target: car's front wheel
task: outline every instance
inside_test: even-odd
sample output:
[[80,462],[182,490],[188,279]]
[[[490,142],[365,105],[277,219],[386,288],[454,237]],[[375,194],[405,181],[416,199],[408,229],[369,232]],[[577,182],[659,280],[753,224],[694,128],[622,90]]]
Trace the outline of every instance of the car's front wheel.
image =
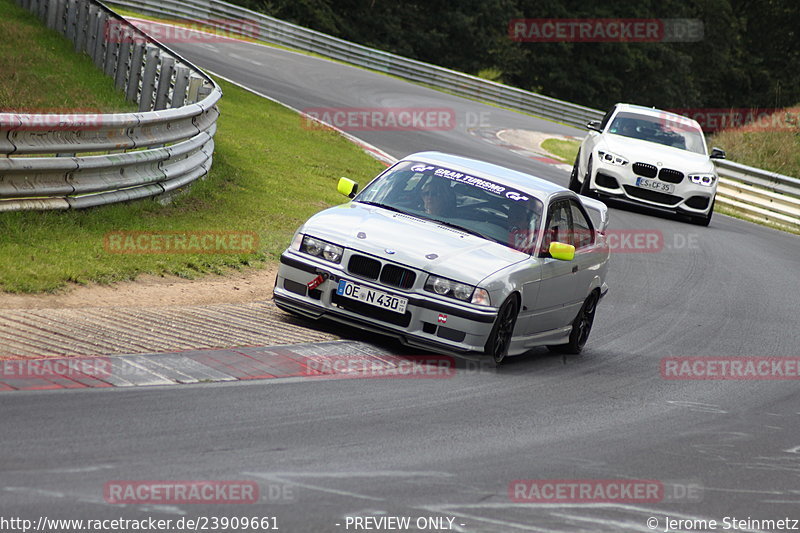
[[485,346],[485,353],[492,356],[496,364],[501,364],[507,356],[519,310],[519,304],[515,295],[511,295],[501,306],[488,340]]
[[574,192],[580,193],[581,189],[581,184],[578,178],[579,169],[580,149],[574,163],[573,168],[571,172],[568,188]]
[[590,157],[587,164],[587,171],[584,177],[583,182],[580,187],[579,193],[584,196],[591,197],[592,195],[590,188],[590,184],[592,173],[592,158]]
[[561,353],[578,354],[581,352],[587,341],[592,328],[596,310],[596,306],[599,299],[597,291],[593,291],[586,299],[578,314],[573,322],[568,344],[550,345],[547,346],[550,351]]
[[714,208],[715,200],[713,200],[710,209],[706,215],[692,216],[691,219],[692,223],[697,225],[704,226],[708,226],[712,217]]

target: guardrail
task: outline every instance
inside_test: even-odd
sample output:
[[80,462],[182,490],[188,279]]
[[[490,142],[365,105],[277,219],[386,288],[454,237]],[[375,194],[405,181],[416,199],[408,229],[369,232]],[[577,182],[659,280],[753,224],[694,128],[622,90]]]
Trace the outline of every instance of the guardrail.
[[788,227],[795,230],[800,230],[800,179],[795,178],[723,160],[715,160],[720,180],[717,192],[717,202],[734,209],[750,219]]
[[138,103],[140,112],[112,114],[56,114],[0,113],[0,211],[82,208],[160,195],[176,190],[206,175],[211,167],[218,110],[216,106],[222,91],[211,78],[176,53],[152,39],[96,0],[18,0],[17,4],[36,14],[52,29],[58,31],[74,42],[76,51],[89,54],[97,66],[114,79],[117,88],[124,91],[128,100]]
[[[247,37],[322,55],[357,66],[382,72],[408,80],[429,85],[465,97],[483,101],[583,128],[588,121],[601,119],[603,115],[601,111],[540,95],[466,74],[356,44],[218,0],[109,0],[113,4],[123,6],[149,15],[186,20]],[[797,199],[800,194],[800,180],[727,161],[714,160],[721,177],[719,203],[735,208],[751,218],[800,227]]]

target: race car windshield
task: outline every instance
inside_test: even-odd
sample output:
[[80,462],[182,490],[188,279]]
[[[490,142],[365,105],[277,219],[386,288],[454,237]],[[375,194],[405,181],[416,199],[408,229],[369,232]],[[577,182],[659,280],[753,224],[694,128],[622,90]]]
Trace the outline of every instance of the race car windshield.
[[384,207],[420,218],[440,222],[444,224],[527,253],[533,249],[535,231],[541,218],[542,202],[523,192],[499,183],[442,167],[416,162],[401,162],[371,183],[356,197],[355,201]]
[[609,128],[610,133],[665,145],[700,154],[707,155],[702,130],[688,120],[681,117],[666,114],[662,117],[649,116],[625,112],[621,112],[616,115]]

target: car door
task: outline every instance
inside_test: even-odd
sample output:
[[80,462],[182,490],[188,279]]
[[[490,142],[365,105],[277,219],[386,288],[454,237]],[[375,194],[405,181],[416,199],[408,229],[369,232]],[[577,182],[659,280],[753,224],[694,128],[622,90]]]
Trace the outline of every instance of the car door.
[[589,294],[589,290],[594,279],[598,274],[597,266],[599,265],[601,252],[598,248],[597,238],[591,219],[578,200],[572,198],[569,199],[571,222],[573,228],[571,244],[575,247],[575,257],[572,262],[572,284],[574,291],[571,306],[573,310],[572,315],[567,317],[570,322],[577,314],[583,302]]
[[527,332],[529,334],[534,334],[556,329],[563,326],[567,320],[570,305],[574,303],[575,293],[575,288],[573,284],[573,267],[577,264],[573,261],[565,261],[554,259],[547,252],[550,242],[558,242],[571,243],[573,229],[570,204],[568,199],[561,199],[552,200],[547,212],[547,220],[541,247],[539,251],[541,279],[539,289]]

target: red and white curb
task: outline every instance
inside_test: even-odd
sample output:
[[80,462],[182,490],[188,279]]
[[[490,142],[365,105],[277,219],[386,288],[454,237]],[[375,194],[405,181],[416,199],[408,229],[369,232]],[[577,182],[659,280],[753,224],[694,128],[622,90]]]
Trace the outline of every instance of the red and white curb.
[[100,357],[73,357],[0,361],[0,391],[72,389],[188,384],[212,382],[259,380],[285,378],[429,378],[453,377],[457,361],[450,355],[394,355],[373,345],[354,341],[334,341],[329,342],[278,346],[253,347]]

